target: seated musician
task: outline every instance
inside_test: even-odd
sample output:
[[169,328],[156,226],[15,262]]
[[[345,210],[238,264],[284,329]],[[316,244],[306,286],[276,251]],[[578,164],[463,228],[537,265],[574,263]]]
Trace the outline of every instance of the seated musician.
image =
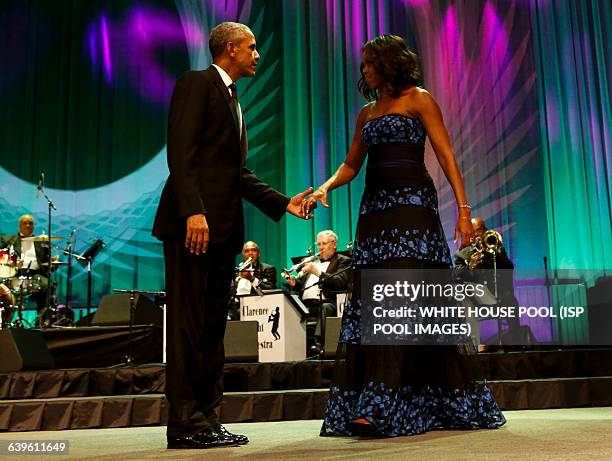
[[237,294],[256,294],[255,289],[265,290],[277,288],[277,277],[275,267],[260,261],[260,250],[258,245],[252,241],[248,241],[243,245],[242,254],[243,261],[247,261],[250,257],[251,263],[243,271],[238,274],[236,282],[237,284]]
[[[495,285],[497,288],[497,304],[505,306],[518,306],[518,301],[514,295],[513,276],[514,265],[509,258],[500,238],[494,257],[492,253],[481,249],[477,250],[474,245],[463,248],[455,253],[455,267],[457,275],[460,280],[484,283],[493,295]],[[476,217],[471,220],[473,225],[475,241],[482,240],[488,229],[482,217]],[[505,318],[508,326],[508,334],[511,341],[517,341],[520,327],[520,322],[517,317]],[[494,277],[494,266],[499,270],[495,279]]]
[[329,316],[336,316],[336,297],[337,293],[349,291],[351,259],[337,252],[337,236],[332,230],[324,230],[317,235],[317,243],[319,260],[304,264],[297,277],[290,276],[287,280],[288,285],[295,291],[299,291],[301,300],[308,307],[310,314],[317,317],[317,325],[314,334],[320,346],[321,333],[324,329],[325,318]]
[[[26,240],[30,237],[33,237],[35,224],[34,218],[30,214],[25,214],[19,217],[19,233],[2,239],[2,246],[9,249],[13,252],[17,259],[17,264],[18,268],[17,275],[22,276],[35,278],[35,284],[29,284],[24,287],[32,300],[36,302],[39,313],[42,311],[46,303],[49,273],[48,262],[50,246],[48,241],[40,241]],[[14,284],[13,290],[19,289],[19,284]]]

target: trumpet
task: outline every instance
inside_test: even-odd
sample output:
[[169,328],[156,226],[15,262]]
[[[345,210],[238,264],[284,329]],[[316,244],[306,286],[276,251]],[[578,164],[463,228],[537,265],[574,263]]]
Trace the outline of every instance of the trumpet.
[[290,278],[294,272],[299,272],[302,268],[302,267],[308,263],[320,262],[320,253],[317,253],[307,257],[303,258],[300,262],[295,264],[289,268],[285,268],[281,270],[281,275],[286,281]]
[[501,234],[494,230],[487,230],[482,236],[481,241],[482,249],[487,252],[491,254],[500,253],[503,244],[503,240]]
[[503,240],[501,234],[494,230],[486,230],[481,237],[477,237],[472,244],[469,252],[465,260],[468,261],[468,265],[471,269],[475,269],[479,258],[472,258],[472,256],[486,252],[492,255],[500,254],[503,243]]

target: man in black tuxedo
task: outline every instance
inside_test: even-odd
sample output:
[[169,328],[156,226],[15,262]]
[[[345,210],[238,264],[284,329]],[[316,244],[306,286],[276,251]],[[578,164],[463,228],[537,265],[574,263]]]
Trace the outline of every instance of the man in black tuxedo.
[[312,347],[319,350],[322,346],[321,333],[325,327],[325,319],[329,316],[335,316],[337,308],[336,303],[336,294],[348,291],[351,279],[350,269],[351,259],[337,252],[337,236],[332,230],[323,230],[317,236],[317,247],[320,261],[307,263],[303,266],[297,277],[290,276],[287,282],[292,289],[300,292],[300,297],[312,316],[317,317],[317,324],[314,335],[318,342]]
[[235,254],[239,254],[244,238],[243,197],[277,222],[286,211],[303,218],[299,205],[312,188],[290,199],[259,180],[245,165],[247,150],[247,133],[234,81],[254,75],[260,57],[252,31],[243,24],[224,22],[212,29],[209,42],[214,65],[203,71],[188,71],[180,77],[175,87],[169,112],[167,151],[170,174],[162,193],[153,228],[153,235],[163,241],[166,277],[167,305],[167,335],[166,397],[169,403],[169,416],[167,432],[168,448],[207,448],[248,443],[247,437],[230,433],[219,423],[215,411],[222,398],[222,378],[224,359],[223,343]]
[[[30,298],[37,303],[37,310],[40,315],[46,304],[48,285],[48,281],[50,273],[48,265],[50,246],[48,241],[40,241],[22,240],[33,237],[34,233],[35,223],[33,216],[28,214],[21,215],[18,222],[19,230],[17,234],[9,236],[2,240],[0,246],[5,247],[12,250],[17,260],[18,274],[23,276],[32,277],[36,290],[31,293]],[[31,286],[27,288],[31,291]]]
[[[265,263],[260,260],[260,250],[258,245],[252,241],[248,241],[243,245],[242,252],[243,261],[245,262],[250,258],[251,260],[250,267],[240,273],[237,278],[238,289],[242,288],[244,289],[248,287],[251,294],[255,293],[255,288],[262,290],[268,290],[277,288],[277,279],[276,270],[274,266]],[[241,283],[240,279],[243,279],[249,283]],[[244,294],[239,292],[238,294]]]
[[[485,251],[474,251],[474,246],[469,246],[457,251],[455,255],[455,269],[456,275],[459,280],[485,284],[493,295],[495,284],[497,288],[497,301],[500,305],[518,307],[519,303],[514,293],[513,273],[514,265],[508,256],[502,242],[494,257],[492,253]],[[506,319],[508,326],[508,334],[512,341],[519,341],[520,321],[518,317],[510,317]],[[473,226],[475,239],[481,239],[488,229],[482,217],[476,217],[471,220]],[[498,270],[496,278],[494,278],[494,265]]]

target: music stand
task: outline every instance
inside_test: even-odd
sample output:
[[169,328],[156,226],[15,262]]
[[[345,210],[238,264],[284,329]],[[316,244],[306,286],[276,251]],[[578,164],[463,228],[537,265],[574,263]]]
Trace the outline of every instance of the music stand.
[[87,289],[87,315],[89,315],[91,310],[92,284],[92,264],[94,259],[105,246],[104,242],[100,239],[95,240],[91,246],[80,255],[74,254],[78,261],[82,266],[87,265],[88,278]]
[[[132,346],[133,338],[133,331],[135,315],[136,294],[143,295],[153,295],[157,298],[163,298],[165,301],[166,293],[163,291],[152,291],[128,289],[113,289],[114,292],[119,293],[129,293],[130,308],[129,327],[128,338],[127,353],[124,357],[124,361],[119,364],[112,366],[108,368],[118,368],[127,366],[133,368],[137,366],[137,363],[133,354]],[[163,353],[165,355],[165,347]],[[165,337],[165,330],[164,332],[164,339]],[[164,320],[164,326],[165,324],[165,318]]]

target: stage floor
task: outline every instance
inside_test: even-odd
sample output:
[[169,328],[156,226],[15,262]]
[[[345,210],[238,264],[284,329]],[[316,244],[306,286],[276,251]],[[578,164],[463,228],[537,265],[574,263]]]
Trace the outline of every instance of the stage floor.
[[[23,440],[69,441],[70,448],[68,456],[54,456],[53,459],[88,460],[142,460],[146,459],[203,460],[241,459],[258,460],[282,460],[303,459],[326,460],[449,460],[541,460],[545,459],[564,460],[612,460],[612,407],[516,411],[504,412],[508,422],[502,429],[470,431],[436,431],[417,436],[388,439],[325,438],[318,436],[321,420],[228,424],[228,430],[248,435],[252,441],[247,446],[206,450],[165,450],[165,427],[151,427],[60,431],[0,433],[0,441]],[[32,459],[35,457],[13,455],[3,459]]]

